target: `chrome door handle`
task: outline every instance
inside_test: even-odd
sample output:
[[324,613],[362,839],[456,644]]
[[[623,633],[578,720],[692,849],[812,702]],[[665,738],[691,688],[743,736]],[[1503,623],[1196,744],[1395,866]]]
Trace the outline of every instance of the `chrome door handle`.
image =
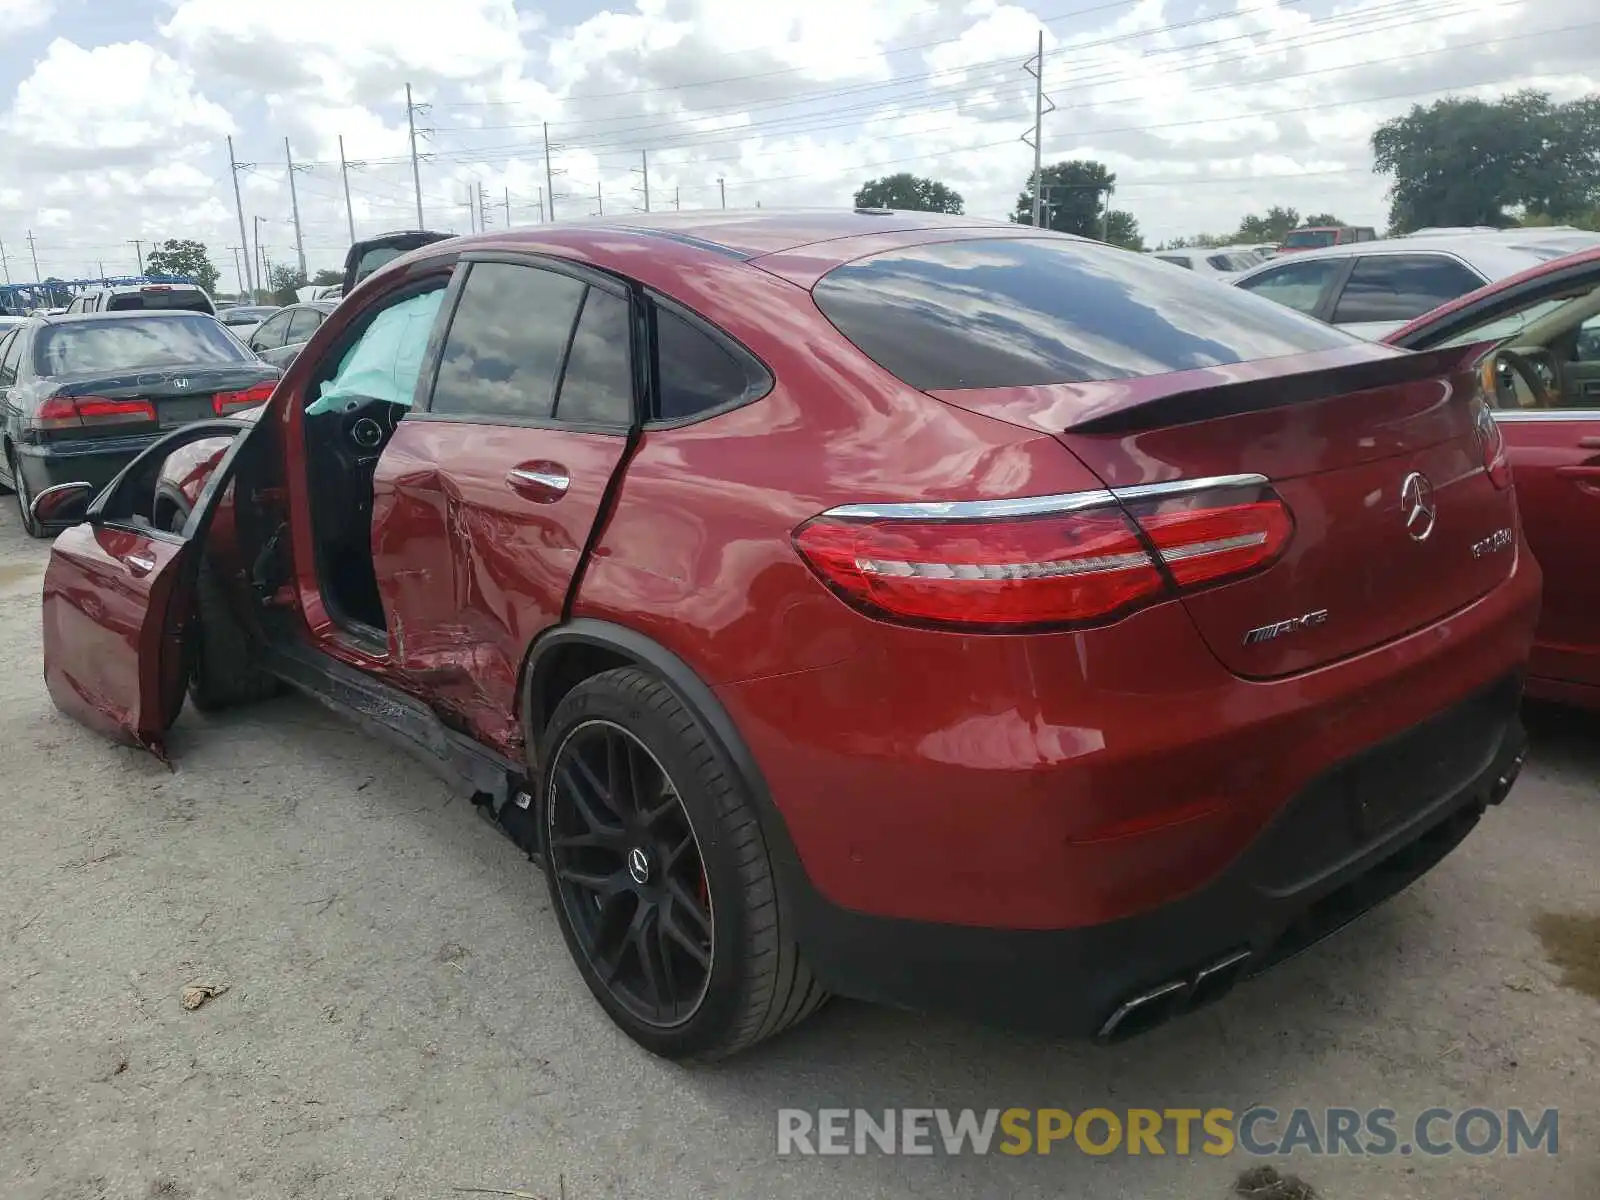
[[567,492],[571,482],[570,477],[565,471],[551,467],[541,468],[514,468],[507,472],[507,481],[514,490],[539,500],[551,501],[559,498]]
[[124,559],[125,563],[137,574],[146,574],[155,568],[156,562],[155,557],[142,554],[130,553]]

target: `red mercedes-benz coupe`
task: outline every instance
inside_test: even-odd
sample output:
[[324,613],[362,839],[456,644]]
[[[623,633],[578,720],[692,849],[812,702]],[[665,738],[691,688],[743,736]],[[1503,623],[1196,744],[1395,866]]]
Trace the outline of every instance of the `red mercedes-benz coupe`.
[[61,524],[43,594],[46,681],[58,706],[90,725],[161,752],[186,690],[202,708],[256,698],[287,682],[401,740],[455,779],[544,867],[559,922],[585,982],[619,1026],[655,1053],[695,1060],[727,1055],[795,1023],[832,993],[1052,1030],[1120,1037],[1213,998],[1402,888],[1449,851],[1513,783],[1526,745],[1515,714],[1540,599],[1540,575],[1522,540],[1502,443],[1464,349],[1415,354],[1362,342],[1266,301],[1094,242],[964,218],[861,212],[698,214],[504,232],[425,245],[375,272],[327,319],[254,421],[207,421],[171,435],[96,496],[69,484],[36,498],[38,517]]

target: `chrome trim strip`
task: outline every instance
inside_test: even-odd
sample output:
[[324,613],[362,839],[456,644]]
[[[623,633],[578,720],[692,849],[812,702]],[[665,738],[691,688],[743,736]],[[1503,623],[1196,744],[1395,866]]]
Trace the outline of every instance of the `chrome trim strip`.
[[1052,514],[1061,514],[1108,506],[1116,501],[1111,491],[1100,489],[1073,493],[984,501],[944,502],[870,503],[845,504],[826,511],[822,516],[842,519],[885,520],[967,521]]
[[1242,962],[1251,956],[1252,950],[1244,949],[1224,958],[1201,970],[1195,977],[1194,985],[1197,989],[1205,980]]
[[1109,506],[1118,502],[1178,497],[1216,489],[1266,485],[1269,481],[1263,474],[1240,474],[1171,481],[1112,489],[1097,489],[1070,493],[980,501],[953,502],[857,503],[843,505],[827,510],[821,516],[847,520],[970,521],[1069,513]]
[[1556,421],[1600,421],[1600,408],[1589,409],[1490,409],[1491,414],[1497,422]]
[[1116,500],[1125,502],[1178,497],[1215,489],[1266,485],[1269,481],[1264,475],[1253,473],[1243,473],[1231,475],[1188,479],[1111,489]]

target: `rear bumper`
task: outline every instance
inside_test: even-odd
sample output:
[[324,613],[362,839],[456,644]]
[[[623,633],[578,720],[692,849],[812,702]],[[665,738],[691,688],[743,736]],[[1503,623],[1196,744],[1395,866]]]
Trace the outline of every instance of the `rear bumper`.
[[[893,920],[842,910],[807,891],[795,902],[806,952],[819,977],[841,994],[902,1007],[953,1013],[989,1022],[1058,1035],[1122,1039],[1217,999],[1237,982],[1293,956],[1403,889],[1435,865],[1471,831],[1486,807],[1504,798],[1521,768],[1527,744],[1516,714],[1521,682],[1510,676],[1456,708],[1328,771],[1295,797],[1237,861],[1199,892],[1138,916],[1073,930],[1000,930]],[[1375,832],[1363,816],[1362,801],[1386,790],[1404,800]]]
[[29,493],[35,496],[45,488],[61,483],[84,482],[91,484],[97,491],[102,488],[137,455],[170,430],[164,430],[157,433],[118,437],[86,438],[31,444],[19,444],[16,448]]

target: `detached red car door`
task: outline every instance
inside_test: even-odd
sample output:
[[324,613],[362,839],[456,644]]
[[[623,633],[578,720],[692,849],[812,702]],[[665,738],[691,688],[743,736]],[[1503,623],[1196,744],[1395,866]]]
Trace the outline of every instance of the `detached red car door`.
[[[47,688],[55,704],[70,716],[114,739],[145,747],[165,759],[165,734],[181,708],[188,671],[183,641],[192,614],[198,557],[215,508],[242,461],[265,441],[252,435],[266,423],[249,426],[232,421],[206,421],[188,425],[149,447],[94,499],[83,522],[64,531],[54,543],[45,576],[42,605],[44,667]],[[150,522],[157,475],[168,454],[192,442],[234,434],[234,441],[208,482],[182,533],[156,528]]]
[[373,557],[398,668],[417,688],[484,738],[508,751],[517,745],[516,690],[522,662],[535,636],[558,621],[634,425],[633,304],[627,287],[612,278],[561,261],[490,256],[462,262],[446,305],[453,304],[427,403],[401,420],[378,462],[374,480]]
[[1488,364],[1498,401],[1495,415],[1509,452],[1519,509],[1527,541],[1544,572],[1543,607],[1530,667],[1530,695],[1600,706],[1600,327],[1593,310],[1600,301],[1600,251],[1554,261],[1496,284],[1409,325],[1386,339],[1412,350],[1491,339],[1501,344]]

